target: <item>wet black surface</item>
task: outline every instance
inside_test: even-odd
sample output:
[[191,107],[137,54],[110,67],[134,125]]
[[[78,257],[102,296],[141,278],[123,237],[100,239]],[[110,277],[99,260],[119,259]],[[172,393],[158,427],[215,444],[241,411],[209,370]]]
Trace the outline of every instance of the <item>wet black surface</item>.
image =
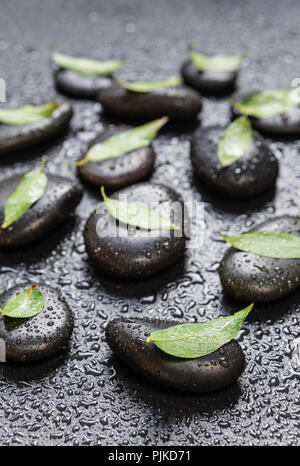
[[[26,374],[22,366],[19,377],[1,369],[1,444],[80,444],[237,445],[298,444],[296,400],[298,396],[299,354],[295,349],[299,343],[299,292],[280,301],[255,307],[238,339],[246,355],[247,366],[238,383],[213,394],[186,396],[151,384],[116,360],[104,339],[104,329],[109,319],[117,315],[145,316],[199,322],[240,310],[243,305],[224,294],[216,271],[227,245],[220,240],[218,230],[235,235],[274,215],[299,215],[299,141],[274,141],[270,144],[281,164],[276,192],[252,202],[228,202],[208,194],[194,181],[189,159],[190,128],[185,126],[184,131],[165,129],[153,143],[157,153],[156,168],[151,180],[171,186],[186,199],[205,202],[205,245],[197,250],[188,250],[185,261],[160,274],[146,280],[122,281],[98,275],[89,262],[84,249],[82,233],[85,221],[98,202],[98,194],[88,189],[77,211],[77,220],[52,240],[53,250],[46,244],[46,251],[35,247],[22,255],[0,256],[1,293],[8,287],[26,281],[48,284],[62,291],[75,315],[75,326],[70,349],[63,361],[47,362],[39,377],[37,366]],[[178,0],[153,2],[133,0],[71,2],[60,0],[48,2],[10,0],[2,3],[0,21],[0,39],[1,75],[7,83],[10,106],[57,97],[52,80],[52,72],[47,50],[50,43],[64,53],[102,57],[123,57],[128,60],[118,76],[127,79],[162,79],[175,74],[186,57],[186,44],[198,36],[208,52],[223,51],[236,54],[250,47],[249,57],[243,65],[239,79],[239,87],[247,93],[259,88],[289,87],[294,78],[300,77],[299,56],[299,7],[296,1],[278,2],[267,0],[217,2],[212,0],[183,2]],[[47,155],[49,172],[76,177],[75,161],[86,145],[108,121],[99,120],[100,104],[74,100],[75,113],[69,133],[55,142],[21,154],[7,156],[0,166],[0,179],[5,178],[14,171],[33,168],[42,155]],[[230,112],[227,102],[205,97],[202,115],[202,125],[229,124]]]

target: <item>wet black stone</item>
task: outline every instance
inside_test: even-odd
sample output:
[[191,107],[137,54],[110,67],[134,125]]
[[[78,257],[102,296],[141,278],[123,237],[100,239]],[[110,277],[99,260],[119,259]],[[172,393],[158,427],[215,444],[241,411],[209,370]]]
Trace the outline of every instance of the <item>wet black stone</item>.
[[[150,146],[133,151],[116,158],[99,162],[90,162],[85,165],[78,167],[78,171],[82,179],[88,183],[98,188],[102,185],[112,190],[116,190],[143,180],[150,176],[154,167],[155,153],[151,144]],[[129,129],[129,127],[121,126],[112,130],[106,130],[98,137],[90,143],[89,148],[97,143],[105,140],[115,134]],[[85,152],[78,160],[82,159],[86,156]]]
[[[219,273],[222,284],[228,293],[240,300],[248,302],[263,302],[275,300],[285,296],[289,294],[300,287],[300,259],[277,259],[264,257],[253,254],[240,251],[231,246],[226,252],[220,265]],[[281,231],[300,236],[300,217],[295,217],[286,215],[270,219],[258,225],[252,230]]]
[[149,120],[165,116],[169,116],[173,120],[185,121],[195,119],[200,111],[202,106],[201,98],[197,92],[184,86],[179,86],[171,88],[164,88],[148,93],[141,93],[131,92],[119,86],[113,86],[100,92],[98,96],[100,102],[105,112],[114,117],[129,119],[136,119]]
[[239,159],[227,167],[222,168],[217,154],[218,150],[218,144],[223,136],[225,129],[219,126],[214,126],[207,128],[200,128],[194,133],[191,143],[191,159],[195,173],[201,183],[209,189],[230,198],[236,199],[243,198],[250,198],[258,195],[268,190],[275,184],[278,173],[278,161],[262,137],[258,133],[253,132],[252,142],[246,153]]
[[[287,112],[283,114],[268,118],[261,118],[249,117],[251,121],[252,126],[258,131],[268,136],[289,137],[298,136],[300,133],[300,107],[296,107]],[[241,115],[238,109],[232,108],[231,110],[233,118],[235,118]],[[237,102],[249,96],[249,95],[240,97],[233,99]]]
[[[0,229],[0,248],[2,249],[23,247],[35,242],[66,220],[66,219],[74,210],[80,201],[82,196],[82,188],[78,182],[59,176],[47,173],[48,181],[46,189],[41,199],[34,204],[25,214],[7,229]],[[25,173],[21,173],[10,177],[0,182],[0,224],[2,225],[4,218],[4,209],[7,200],[17,187]]]
[[[61,350],[65,349],[72,334],[74,322],[72,313],[67,303],[55,289],[42,285],[38,285],[39,290],[41,291],[44,297],[45,303],[44,309],[34,317],[25,319],[11,318],[1,315],[0,318],[0,339],[5,341],[6,360],[20,362],[26,362],[39,360],[48,357]],[[3,309],[7,301],[18,293],[23,291],[31,286],[31,284],[24,284],[13,287],[0,296],[0,308]]]
[[24,149],[38,144],[45,141],[53,138],[65,130],[68,126],[73,113],[71,105],[65,102],[64,102],[54,111],[51,117],[32,123],[24,125],[8,125],[0,124],[0,155],[15,151]]
[[146,339],[151,331],[164,329],[183,322],[150,319],[148,318],[127,318],[117,317],[110,321],[106,329],[106,335],[107,343],[119,358],[133,369],[152,381],[156,382],[180,391],[199,392],[208,392],[223,388],[233,383],[241,374],[244,368],[245,362],[244,354],[239,344],[234,340],[226,344],[216,351],[208,355],[194,359],[184,359],[171,356],[158,349],[153,342],[147,343]]
[[90,99],[95,99],[100,90],[104,89],[112,85],[112,80],[110,77],[100,76],[84,75],[71,70],[57,69],[54,73],[54,78],[55,84],[57,89],[64,94],[69,95],[74,97]]
[[189,86],[205,94],[215,95],[228,93],[233,91],[238,77],[238,72],[211,71],[207,71],[203,72],[197,69],[197,68],[191,60],[189,60],[182,65],[181,72],[185,83]]
[[[120,277],[140,277],[150,275],[159,271],[174,263],[184,254],[185,246],[185,238],[180,231],[164,231],[156,232],[160,237],[151,237],[154,233],[147,230],[134,228],[120,223],[117,228],[118,237],[115,233],[115,220],[105,211],[100,208],[91,215],[87,221],[84,232],[84,237],[87,253],[94,264],[101,272]],[[147,183],[138,183],[115,193],[110,197],[115,199],[127,194],[127,202],[142,202],[149,206],[154,202],[163,203],[164,216],[168,216],[166,212],[171,202],[176,202],[173,221],[177,225],[182,226],[182,201],[179,195],[172,189],[162,185]]]

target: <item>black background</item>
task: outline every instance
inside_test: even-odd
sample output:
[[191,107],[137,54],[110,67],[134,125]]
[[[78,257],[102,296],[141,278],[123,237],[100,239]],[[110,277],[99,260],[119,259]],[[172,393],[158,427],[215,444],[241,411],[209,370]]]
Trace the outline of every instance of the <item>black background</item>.
[[[238,383],[220,392],[204,395],[179,394],[149,383],[116,361],[105,342],[104,329],[108,320],[116,314],[176,318],[182,322],[202,321],[239,310],[244,306],[223,295],[216,269],[227,246],[219,240],[218,230],[237,234],[270,217],[286,213],[299,214],[299,141],[269,141],[282,166],[276,192],[252,202],[234,203],[213,198],[199,188],[193,177],[189,160],[190,127],[183,132],[169,130],[159,136],[154,144],[158,155],[152,180],[171,186],[187,198],[205,202],[205,245],[197,250],[187,251],[186,260],[163,273],[145,281],[123,282],[96,275],[84,251],[82,231],[86,219],[99,200],[98,193],[87,190],[76,217],[38,245],[22,253],[0,254],[0,291],[23,281],[48,284],[61,289],[77,318],[69,353],[37,365],[20,368],[2,363],[0,386],[0,416],[1,444],[22,445],[287,445],[297,443],[296,419],[297,365],[299,375],[299,357],[293,349],[299,329],[299,292],[278,302],[256,307],[241,333],[239,340],[246,354],[247,366]],[[239,86],[244,91],[276,87],[289,87],[293,79],[299,77],[300,32],[299,27],[300,8],[297,1],[143,1],[74,1],[2,0],[0,7],[0,76],[6,80],[9,107],[55,98],[48,49],[50,44],[63,53],[101,58],[126,58],[126,64],[119,74],[122,78],[157,79],[174,75],[185,58],[188,41],[199,38],[200,49],[207,51],[243,52],[249,49],[249,57],[243,66]],[[0,167],[0,180],[12,173],[37,166],[42,156],[46,154],[48,171],[75,177],[74,161],[90,139],[109,122],[99,116],[100,104],[74,100],[75,114],[68,135],[52,144],[2,159]],[[229,106],[224,100],[204,99],[202,125],[229,123]]]

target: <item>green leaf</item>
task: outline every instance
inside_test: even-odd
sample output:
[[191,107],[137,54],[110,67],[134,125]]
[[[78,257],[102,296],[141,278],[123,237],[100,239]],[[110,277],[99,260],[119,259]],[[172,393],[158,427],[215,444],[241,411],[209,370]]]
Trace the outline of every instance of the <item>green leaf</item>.
[[9,198],[6,203],[4,213],[4,221],[1,227],[4,230],[15,222],[26,213],[29,208],[43,196],[47,185],[47,177],[43,172],[45,161],[43,160],[40,168],[29,172],[24,176],[14,192]]
[[181,358],[198,358],[211,353],[215,351],[233,339],[239,332],[244,321],[254,305],[253,303],[246,308],[238,312],[233,315],[214,319],[204,323],[196,323],[177,325],[161,330],[151,332],[150,337],[146,340],[149,344],[150,340],[160,349],[166,353]]
[[201,71],[214,71],[233,72],[238,70],[245,55],[239,56],[235,56],[217,55],[210,57],[192,50],[190,53],[190,57],[195,66]]
[[120,222],[137,227],[149,230],[179,230],[179,227],[172,223],[166,218],[161,215],[155,210],[146,207],[140,204],[111,199],[106,196],[103,185],[101,188],[101,193],[106,207],[109,213]]
[[42,106],[38,106],[28,105],[20,107],[16,109],[0,109],[0,123],[12,125],[20,125],[33,123],[40,120],[50,117],[52,114],[61,104],[60,102],[51,101],[46,104]]
[[147,93],[152,92],[158,89],[165,88],[175,87],[183,83],[181,78],[172,77],[165,80],[153,82],[149,81],[129,82],[125,82],[117,79],[117,83],[122,87],[130,91],[140,93]]
[[225,241],[229,242],[233,246],[238,249],[247,252],[262,256],[281,259],[293,259],[300,258],[300,237],[288,233],[276,231],[255,231],[257,232],[248,233],[238,236],[231,236],[221,235]]
[[163,117],[163,118],[155,120],[147,124],[123,132],[115,135],[103,142],[96,144],[90,148],[85,158],[75,163],[78,166],[82,166],[89,162],[97,162],[118,157],[124,154],[149,145],[155,137],[162,126],[168,121],[168,117]]
[[247,97],[240,102],[231,102],[231,105],[246,115],[258,118],[270,118],[285,113],[294,108],[300,105],[300,88],[290,89],[292,90],[287,89],[267,90],[260,93],[252,94],[251,96]]
[[245,154],[251,142],[252,136],[252,131],[251,124],[249,120],[246,116],[241,116],[243,117],[238,118],[228,126],[223,137],[218,146],[218,156],[223,168],[230,165]]
[[117,70],[125,63],[121,60],[116,60],[100,61],[95,59],[75,57],[61,54],[53,51],[51,54],[52,58],[57,65],[62,68],[72,70],[79,73],[89,75],[97,75],[106,76],[110,75]]
[[6,304],[4,309],[0,311],[4,315],[13,318],[27,318],[32,317],[36,315],[42,311],[44,307],[44,298],[42,294],[34,284],[32,287],[18,294],[10,299]]

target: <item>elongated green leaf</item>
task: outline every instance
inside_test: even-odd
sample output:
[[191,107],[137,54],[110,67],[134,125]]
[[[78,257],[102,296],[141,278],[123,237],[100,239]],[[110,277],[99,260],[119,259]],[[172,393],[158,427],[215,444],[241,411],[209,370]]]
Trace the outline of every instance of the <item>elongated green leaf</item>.
[[123,60],[115,60],[101,61],[93,59],[87,58],[75,57],[66,55],[52,51],[51,55],[54,62],[62,68],[72,70],[79,73],[89,75],[99,75],[106,76],[110,75],[117,70],[123,65]]
[[151,340],[160,349],[166,353],[181,358],[197,358],[211,353],[215,351],[225,344],[232,340],[239,332],[244,321],[254,305],[253,302],[251,305],[233,315],[219,318],[203,323],[182,324],[170,327],[164,330],[160,330],[151,332],[150,336],[147,340],[148,344]]
[[111,199],[106,196],[103,185],[101,188],[101,193],[108,211],[114,218],[125,224],[149,230],[179,230],[179,227],[172,223],[166,218],[159,214],[156,210],[145,207],[141,204]]
[[251,142],[252,136],[252,131],[251,124],[249,120],[246,116],[241,116],[243,117],[238,118],[228,126],[223,137],[218,146],[218,156],[221,163],[223,167],[230,165],[245,154]]
[[253,94],[239,102],[232,102],[231,105],[239,109],[243,114],[259,118],[270,118],[285,113],[294,108],[300,105],[300,88],[292,89],[291,90],[287,89],[267,90],[260,93]]
[[217,55],[210,57],[192,50],[190,53],[190,57],[195,66],[201,71],[214,71],[233,72],[238,70],[244,57],[245,56],[237,56]]
[[115,135],[103,142],[96,144],[90,148],[85,158],[75,163],[78,166],[82,166],[89,162],[97,162],[117,157],[124,154],[140,148],[148,146],[155,137],[162,126],[168,121],[168,117],[163,117],[163,118],[155,120],[149,123]]
[[233,245],[237,249],[262,256],[281,259],[291,259],[300,258],[300,237],[288,233],[276,231],[255,231],[257,232],[248,233],[238,236],[230,236],[222,235],[223,239]]
[[13,318],[27,318],[32,317],[36,315],[42,311],[44,307],[44,298],[42,294],[34,284],[30,288],[18,294],[10,299],[6,304],[3,310],[0,309],[0,312],[6,316]]
[[24,176],[14,192],[9,198],[6,203],[4,213],[4,221],[1,228],[5,229],[11,225],[27,212],[28,209],[43,196],[47,185],[47,177],[43,172],[45,161],[43,160],[40,168],[29,172]]
[[166,88],[175,87],[181,84],[183,80],[180,78],[172,77],[165,80],[153,82],[149,81],[129,82],[124,82],[120,80],[117,80],[118,84],[122,87],[130,91],[140,93],[149,93],[161,88]]
[[60,106],[60,102],[51,101],[46,104],[42,106],[38,106],[28,105],[20,107],[16,109],[0,109],[0,122],[5,124],[14,125],[20,125],[33,123],[40,120],[50,117],[54,111]]

